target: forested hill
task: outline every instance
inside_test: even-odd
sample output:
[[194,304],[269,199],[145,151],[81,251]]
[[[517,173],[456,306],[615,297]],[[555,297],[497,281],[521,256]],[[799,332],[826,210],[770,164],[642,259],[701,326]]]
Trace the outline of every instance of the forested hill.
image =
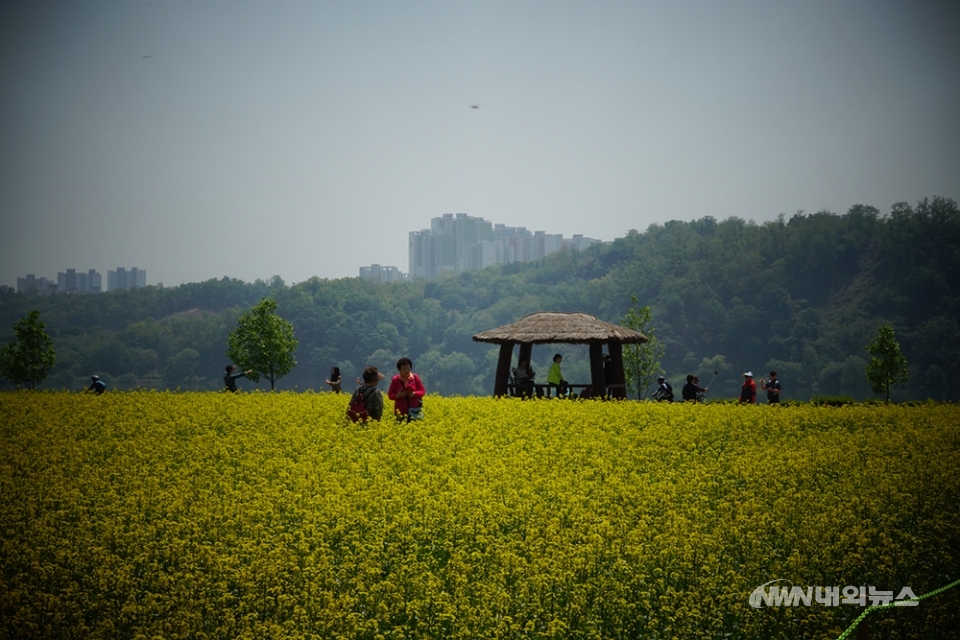
[[[0,341],[11,340],[13,323],[36,307],[54,340],[58,361],[43,387],[81,389],[95,372],[117,387],[220,389],[228,335],[240,314],[268,295],[279,303],[278,313],[293,323],[299,342],[295,370],[277,383],[279,389],[321,389],[332,365],[340,365],[349,381],[368,363],[391,373],[399,356],[410,356],[430,391],[445,394],[490,394],[497,348],[471,341],[472,335],[538,311],[582,311],[619,323],[634,297],[651,307],[657,336],[667,345],[662,369],[677,386],[688,372],[698,372],[704,381],[722,372],[707,398],[734,397],[746,369],[759,375],[775,367],[780,373],[786,399],[805,399],[815,394],[873,397],[863,371],[869,357],[865,349],[881,324],[892,323],[911,369],[910,383],[893,389],[894,399],[960,399],[960,210],[952,199],[934,198],[911,206],[901,202],[886,212],[858,204],[842,215],[828,212],[794,216],[759,225],[736,218],[718,221],[710,217],[655,226],[582,253],[561,251],[538,263],[519,263],[432,281],[378,285],[356,279],[325,280],[314,278],[288,287],[281,281],[247,283],[227,278],[169,288],[151,287],[130,292],[46,297],[0,294]],[[544,378],[552,353],[564,353],[564,377],[573,382],[589,379],[586,346],[549,345],[534,348],[534,365]],[[244,389],[259,387],[242,380]]]

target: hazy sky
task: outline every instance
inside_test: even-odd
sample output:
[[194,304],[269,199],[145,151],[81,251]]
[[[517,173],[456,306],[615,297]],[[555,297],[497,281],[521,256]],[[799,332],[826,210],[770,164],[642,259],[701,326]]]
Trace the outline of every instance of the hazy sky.
[[173,285],[227,275],[249,281],[279,275],[289,282],[357,275],[359,266],[377,263],[408,269],[408,232],[429,227],[431,217],[460,212],[527,229],[610,240],[667,220],[736,216],[761,222],[799,210],[844,212],[858,202],[888,212],[891,204],[939,195],[960,200],[960,2],[859,0],[601,2],[495,2],[93,1],[0,3],[0,285],[29,273],[52,278],[67,268],[107,270],[121,266],[146,268],[149,284]]

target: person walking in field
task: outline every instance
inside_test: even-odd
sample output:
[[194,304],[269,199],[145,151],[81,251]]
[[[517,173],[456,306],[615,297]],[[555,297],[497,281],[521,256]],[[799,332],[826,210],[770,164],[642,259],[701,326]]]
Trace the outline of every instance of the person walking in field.
[[96,375],[92,375],[91,378],[92,382],[90,386],[86,391],[94,391],[95,395],[101,395],[105,392],[106,388],[106,384]]
[[743,374],[744,382],[741,388],[741,392],[739,402],[741,404],[756,404],[756,384],[753,378],[752,372],[748,371]]
[[231,364],[225,367],[226,372],[223,378],[226,390],[235,393],[239,390],[236,385],[236,380],[249,374],[252,373],[252,369],[247,371],[243,371],[239,373],[234,373],[237,368],[235,365]]
[[656,391],[651,395],[655,400],[663,402],[673,402],[674,396],[672,386],[666,381],[664,376],[659,376],[657,379],[658,387]]
[[337,394],[341,393],[342,383],[342,375],[339,367],[335,366],[332,367],[329,379],[325,380],[326,384],[331,387],[331,391]]
[[388,397],[395,402],[394,412],[398,419],[407,421],[418,420],[423,417],[422,406],[422,399],[425,394],[425,388],[419,376],[412,372],[412,361],[406,356],[397,361],[397,368],[399,373],[392,378],[388,391]]
[[699,387],[699,381],[700,383],[699,377],[695,376],[693,382],[697,389],[696,400],[699,403],[705,403],[705,394],[709,387]]
[[761,377],[761,388],[767,392],[767,396],[768,404],[779,404],[780,400],[781,384],[777,378],[777,371],[773,370],[769,371],[770,378],[769,382]]
[[365,368],[362,374],[362,382],[352,394],[346,415],[354,422],[366,422],[369,417],[380,422],[383,412],[383,400],[382,393],[378,387],[379,381],[385,377],[383,373],[379,371],[377,367],[372,365]]
[[703,394],[707,391],[707,388],[699,387],[699,378],[692,374],[688,374],[686,378],[687,382],[682,389],[682,397],[684,401],[700,402],[703,398]]

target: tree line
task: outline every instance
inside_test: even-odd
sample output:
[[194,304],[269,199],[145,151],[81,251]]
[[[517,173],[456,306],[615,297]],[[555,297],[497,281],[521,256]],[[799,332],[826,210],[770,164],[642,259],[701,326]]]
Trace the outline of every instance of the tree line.
[[[540,311],[582,311],[619,324],[637,304],[649,307],[650,319],[663,350],[660,368],[675,387],[689,373],[721,372],[707,397],[736,398],[743,370],[778,370],[786,399],[807,399],[816,395],[846,395],[860,400],[875,397],[865,372],[871,357],[866,349],[884,324],[894,328],[909,367],[908,381],[892,388],[893,399],[960,400],[960,222],[960,210],[952,199],[936,197],[913,204],[897,203],[887,212],[859,204],[842,213],[801,213],[760,224],[734,217],[718,221],[711,217],[653,225],[583,252],[563,250],[537,262],[510,264],[428,281],[378,284],[354,278],[332,280],[315,278],[289,285],[278,278],[250,283],[228,278],[164,288],[160,286],[91,296],[34,297],[7,292],[0,295],[0,339],[9,340],[13,324],[35,309],[40,313],[56,346],[56,362],[41,387],[79,389],[95,372],[117,388],[220,389],[230,335],[243,315],[267,297],[276,303],[276,313],[295,327],[297,365],[276,385],[282,389],[320,389],[332,366],[339,366],[349,381],[369,363],[389,372],[400,357],[409,356],[432,394],[491,394],[497,349],[471,340],[474,334]],[[550,345],[533,349],[533,367],[545,375],[554,351],[564,352],[564,378],[576,382],[590,379],[587,346]]]

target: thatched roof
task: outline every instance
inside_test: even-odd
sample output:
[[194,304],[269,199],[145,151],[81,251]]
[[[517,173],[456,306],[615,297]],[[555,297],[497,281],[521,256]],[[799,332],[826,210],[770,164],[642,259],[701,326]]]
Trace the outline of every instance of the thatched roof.
[[630,343],[642,343],[647,341],[647,337],[640,332],[600,320],[594,316],[583,313],[540,312],[527,316],[514,323],[479,333],[473,336],[474,341],[502,344],[510,342],[521,343],[588,343],[596,341]]

